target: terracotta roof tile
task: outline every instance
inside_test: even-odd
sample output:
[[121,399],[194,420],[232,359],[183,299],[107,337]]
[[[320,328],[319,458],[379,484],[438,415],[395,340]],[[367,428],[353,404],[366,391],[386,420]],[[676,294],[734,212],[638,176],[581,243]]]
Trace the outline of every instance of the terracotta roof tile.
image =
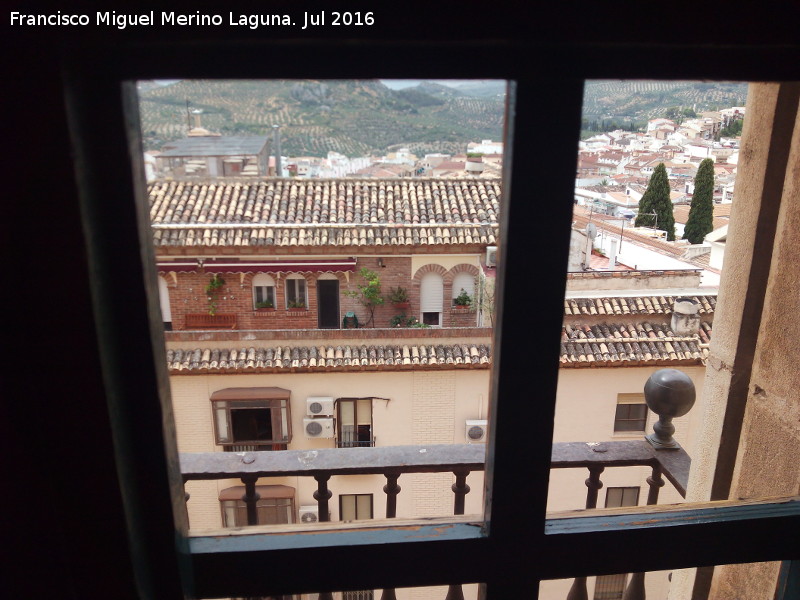
[[677,336],[669,329],[669,325],[651,322],[628,324],[600,323],[592,326],[565,322],[562,328],[560,362],[563,367],[601,366],[638,366],[668,364],[700,364],[708,357],[707,345],[710,337],[711,327],[708,323],[702,324],[700,334],[696,336]]
[[[630,314],[671,315],[675,296],[632,296],[630,297],[577,298],[565,298],[564,303],[564,312],[565,316],[590,315],[625,315]],[[704,315],[713,314],[716,304],[716,295],[695,295],[689,297],[695,300],[699,306],[699,314]]]
[[273,178],[256,181],[229,179],[201,181],[156,181],[149,185],[150,215],[156,246],[335,246],[400,245],[492,244],[497,243],[499,203],[501,191],[500,181],[481,178],[465,178],[456,180],[430,179],[306,180]]

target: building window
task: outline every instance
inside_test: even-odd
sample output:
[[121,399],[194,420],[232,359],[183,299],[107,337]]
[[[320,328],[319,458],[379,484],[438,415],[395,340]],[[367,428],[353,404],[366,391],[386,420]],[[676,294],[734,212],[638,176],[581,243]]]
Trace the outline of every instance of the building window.
[[[597,576],[595,584],[595,591],[593,596],[593,600],[622,600],[626,583],[627,573],[602,576]],[[605,505],[606,508],[613,508],[627,506],[638,506],[640,487],[611,487],[607,489]]]
[[422,278],[420,292],[420,307],[423,323],[432,326],[441,326],[441,316],[443,304],[443,280],[440,274],[434,273],[427,273]]
[[466,272],[461,272],[456,274],[453,280],[452,289],[452,298],[453,300],[461,294],[462,290],[468,294],[473,301],[473,306],[475,301],[475,280],[474,276]]
[[294,274],[287,277],[286,284],[286,309],[297,308],[307,308],[306,281],[301,275]]
[[[295,517],[296,513],[294,504],[295,488],[283,485],[256,485],[255,490],[260,497],[256,503],[257,515],[257,525],[272,525],[296,523]],[[241,499],[245,494],[245,486],[235,486],[222,490],[219,495],[222,511],[222,519],[223,527],[243,527],[248,525],[246,503]]]
[[273,278],[269,275],[261,273],[255,276],[252,281],[253,293],[253,300],[254,308],[275,308],[275,284]]
[[241,451],[278,449],[275,445],[283,446],[291,441],[290,392],[280,388],[270,387],[268,388],[228,388],[213,393],[211,397],[214,420],[216,443],[223,446],[228,450]]
[[608,487],[606,495],[605,508],[611,508],[633,506],[638,506],[640,487]]
[[365,399],[338,399],[337,404],[338,417],[337,422],[337,447],[368,447],[374,445],[372,429],[372,398]]
[[644,400],[644,394],[619,394],[618,396],[614,424],[614,432],[644,432],[646,428],[647,414],[648,410]]
[[373,494],[341,494],[339,497],[339,512],[341,521],[348,521],[373,519]]

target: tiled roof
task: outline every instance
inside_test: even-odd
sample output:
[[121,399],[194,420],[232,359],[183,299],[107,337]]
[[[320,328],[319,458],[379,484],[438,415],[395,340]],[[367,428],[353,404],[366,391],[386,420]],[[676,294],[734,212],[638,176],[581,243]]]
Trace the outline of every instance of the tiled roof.
[[[624,315],[628,314],[671,315],[675,296],[652,296],[610,297],[588,298],[567,298],[564,302],[564,310],[565,318],[572,315]],[[686,296],[696,301],[699,306],[699,314],[704,315],[714,314],[717,299],[715,295],[696,295],[694,296]]]
[[355,370],[359,371],[403,369],[412,367],[421,368],[488,368],[490,361],[490,347],[485,344],[455,344],[433,345],[416,344],[412,345],[311,346],[297,347],[280,346],[260,348],[225,348],[167,349],[167,365],[172,375],[226,372],[294,372]]
[[646,322],[634,324],[617,324],[575,325],[563,324],[560,361],[562,367],[639,366],[677,364],[701,364],[708,356],[707,346],[711,332],[711,326],[707,323],[702,323],[699,336],[677,336],[670,330],[668,325]]
[[269,179],[256,181],[223,179],[204,181],[157,181],[149,185],[150,214],[156,246],[230,247],[237,246],[325,246],[492,244],[497,242],[500,193],[500,181],[477,178],[450,180],[414,178],[410,179],[331,179],[327,180]]

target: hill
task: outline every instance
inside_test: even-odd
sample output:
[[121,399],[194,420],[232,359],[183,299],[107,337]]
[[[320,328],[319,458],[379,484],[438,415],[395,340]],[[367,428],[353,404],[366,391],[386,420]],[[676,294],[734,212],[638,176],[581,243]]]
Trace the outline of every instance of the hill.
[[735,106],[744,106],[747,92],[747,83],[732,83],[685,81],[637,81],[596,80],[585,82],[583,116],[588,121],[615,118],[619,121],[635,121],[640,122],[665,115],[668,108],[675,106],[685,109],[689,108],[699,112]]
[[323,156],[332,150],[351,156],[384,153],[390,148],[404,145],[418,152],[463,152],[468,142],[483,139],[501,139],[504,105],[503,98],[471,98],[454,91],[452,95],[435,84],[422,84],[414,88],[393,90],[376,80],[341,81],[337,80],[313,81],[266,80],[262,81],[184,80],[165,86],[140,85],[139,94],[143,136],[146,149],[159,149],[165,142],[185,136],[188,125],[188,110],[202,110],[202,127],[226,135],[271,135],[273,125],[281,125],[283,154]]

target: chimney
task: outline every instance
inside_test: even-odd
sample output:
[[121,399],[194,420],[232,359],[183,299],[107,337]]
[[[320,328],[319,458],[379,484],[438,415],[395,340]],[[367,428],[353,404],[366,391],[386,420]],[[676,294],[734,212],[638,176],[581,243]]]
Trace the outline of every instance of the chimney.
[[275,157],[275,173],[276,177],[282,177],[281,152],[280,126],[276,124],[273,127],[273,141],[275,149],[274,151]]
[[194,128],[200,128],[201,126],[201,118],[202,110],[198,109],[196,109],[192,111],[192,112],[194,123]]
[[695,300],[685,297],[679,297],[674,300],[673,312],[670,325],[673,333],[683,336],[689,336],[697,334],[700,324],[699,305]]

